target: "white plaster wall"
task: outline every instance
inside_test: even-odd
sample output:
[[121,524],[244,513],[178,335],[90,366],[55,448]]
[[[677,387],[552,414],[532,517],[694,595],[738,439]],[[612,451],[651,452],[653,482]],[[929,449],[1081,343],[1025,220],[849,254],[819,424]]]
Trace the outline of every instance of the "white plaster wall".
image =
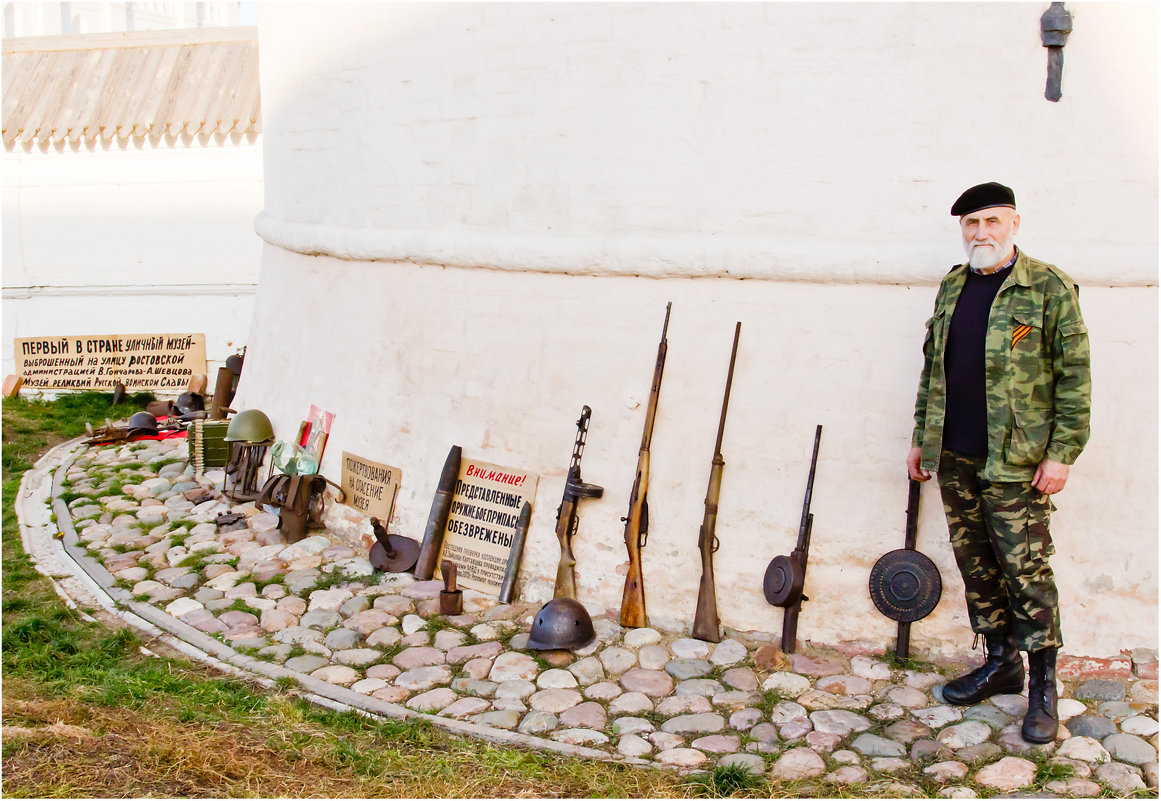
[[[619,606],[625,559],[621,533],[665,301],[673,300],[669,356],[654,439],[650,542],[645,552],[647,598],[654,623],[688,627],[698,588],[697,535],[734,320],[744,325],[725,440],[717,573],[722,622],[738,629],[780,632],[782,612],[765,604],[759,585],[768,560],[793,548],[815,425],[825,424],[814,504],[816,520],[800,635],[821,642],[893,640],[896,625],[877,614],[866,593],[867,574],[879,555],[902,544],[906,487],[904,468],[923,328],[939,277],[962,256],[950,202],[973,182],[998,179],[1015,187],[1024,221],[1019,243],[1034,256],[1060,264],[1080,282],[1095,362],[1094,435],[1062,497],[1054,526],[1067,651],[1096,656],[1157,642],[1157,11],[1152,5],[1072,5],[1076,29],[1066,49],[1063,101],[1044,101],[1045,50],[1039,45],[1039,6],[1007,4],[271,5],[260,12],[267,197],[255,227],[267,242],[240,404],[264,408],[288,437],[312,401],[337,412],[324,471],[337,477],[342,449],[403,467],[403,487],[392,529],[419,538],[446,449],[542,474],[522,577],[524,597],[545,600],[559,555],[552,524],[582,403],[594,408],[583,477],[607,488],[603,500],[584,502],[576,547],[581,597],[596,611]],[[938,563],[947,589],[935,614],[913,627],[913,642],[932,651],[963,651],[971,639],[935,487],[924,487],[920,547]]]
[[9,374],[14,368],[12,342],[15,337],[108,333],[201,332],[207,334],[207,359],[218,364],[247,343],[262,244],[251,224],[262,203],[262,165],[260,144],[208,146],[16,149],[3,154],[4,190],[3,268],[4,282],[3,370]]

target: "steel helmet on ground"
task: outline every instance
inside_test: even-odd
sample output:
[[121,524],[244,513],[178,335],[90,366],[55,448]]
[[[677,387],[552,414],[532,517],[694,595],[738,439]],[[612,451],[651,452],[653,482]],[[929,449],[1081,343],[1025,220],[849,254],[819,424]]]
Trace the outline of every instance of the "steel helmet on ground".
[[274,438],[274,433],[270,419],[265,413],[257,409],[248,409],[240,412],[231,419],[224,440],[231,442],[238,441],[252,443],[263,443]]
[[585,647],[592,642],[596,635],[590,615],[581,603],[571,598],[557,598],[548,602],[537,614],[530,632],[528,647],[537,650],[572,650]]
[[130,436],[137,435],[144,433],[157,434],[157,426],[156,417],[152,414],[146,411],[139,411],[130,416],[127,427]]
[[179,414],[184,415],[190,414],[197,411],[205,411],[204,397],[200,394],[186,391],[179,396],[174,404]]

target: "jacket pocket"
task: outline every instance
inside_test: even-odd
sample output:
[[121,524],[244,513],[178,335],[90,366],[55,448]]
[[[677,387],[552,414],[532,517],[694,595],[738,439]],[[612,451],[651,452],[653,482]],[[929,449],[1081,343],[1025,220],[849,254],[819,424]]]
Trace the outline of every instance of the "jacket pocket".
[[1036,466],[1044,459],[1052,430],[1052,410],[1047,407],[1018,407],[1013,409],[1013,424],[1006,463],[1017,466]]
[[1062,360],[1065,367],[1087,366],[1090,361],[1090,355],[1087,326],[1084,322],[1077,320],[1061,326],[1057,332],[1062,339]]
[[1007,343],[1014,361],[1031,360],[1036,362],[1040,359],[1043,347],[1043,324],[1042,315],[1033,310],[1026,310],[1018,308],[1013,310],[1011,326]]

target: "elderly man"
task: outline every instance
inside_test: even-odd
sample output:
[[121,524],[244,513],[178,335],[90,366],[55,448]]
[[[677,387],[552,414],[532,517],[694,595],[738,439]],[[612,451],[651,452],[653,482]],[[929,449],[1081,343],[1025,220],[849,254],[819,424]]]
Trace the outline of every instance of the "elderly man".
[[941,282],[924,342],[924,365],[917,396],[914,434],[907,462],[910,478],[925,482],[937,470],[953,550],[963,578],[971,628],[986,641],[986,660],[981,667],[947,683],[942,694],[947,703],[973,705],[997,693],[1021,693],[1026,675],[1020,651],[1028,651],[1029,703],[1021,731],[1025,741],[1051,743],[1058,731],[1055,661],[1061,639],[1057,591],[1048,558],[1054,552],[1048,529],[1053,495],[1062,489],[1089,436],[1090,399],[1089,344],[1074,281],[1057,267],[1030,258],[1014,245],[1020,222],[1012,190],[994,182],[968,188],[950,209],[958,217],[968,261],[952,269]]

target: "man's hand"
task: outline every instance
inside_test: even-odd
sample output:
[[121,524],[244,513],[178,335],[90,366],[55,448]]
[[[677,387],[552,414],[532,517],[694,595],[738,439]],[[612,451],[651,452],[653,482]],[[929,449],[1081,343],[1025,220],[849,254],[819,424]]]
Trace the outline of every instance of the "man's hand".
[[1046,495],[1052,495],[1062,490],[1069,476],[1070,466],[1051,460],[1045,459],[1039,465],[1032,481],[1032,485]]
[[931,479],[931,473],[920,466],[922,449],[919,447],[913,447],[909,452],[906,461],[909,476],[913,480],[923,482]]

